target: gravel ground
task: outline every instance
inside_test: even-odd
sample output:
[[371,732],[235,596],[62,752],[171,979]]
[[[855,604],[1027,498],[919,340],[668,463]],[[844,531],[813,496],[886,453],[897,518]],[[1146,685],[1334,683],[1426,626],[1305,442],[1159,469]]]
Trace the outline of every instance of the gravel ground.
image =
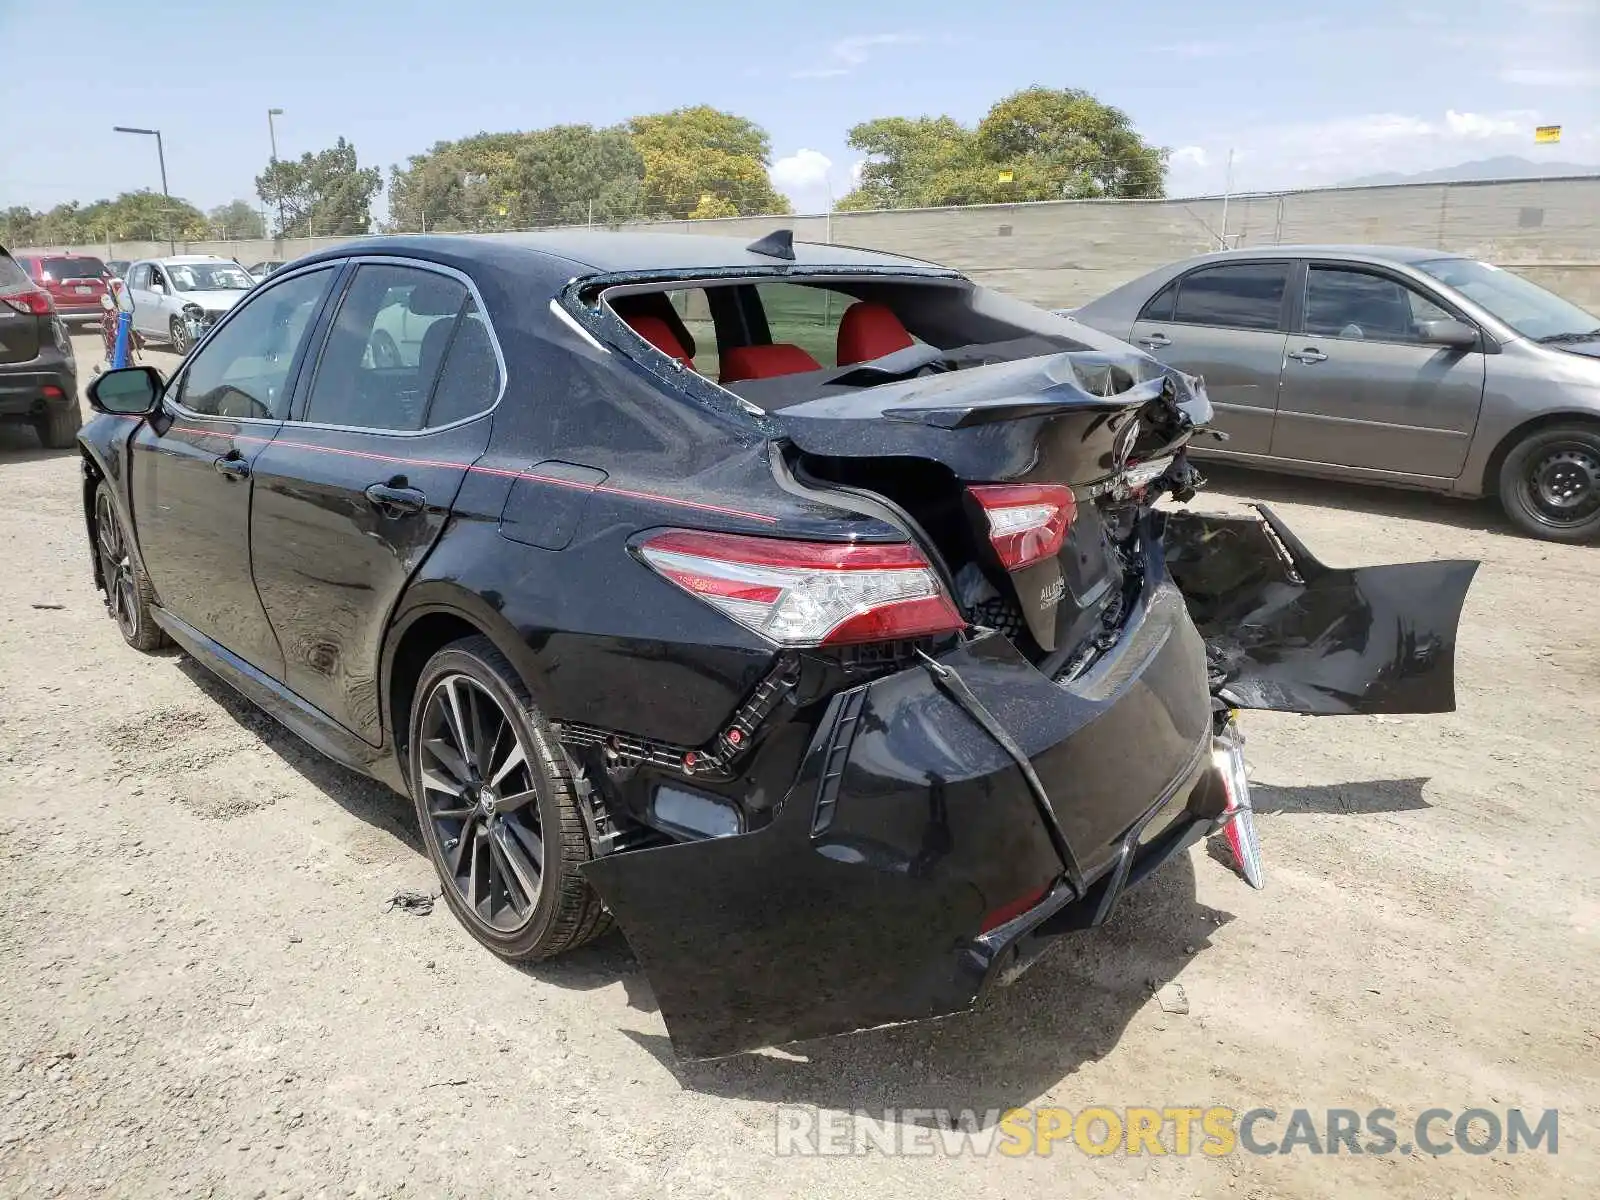
[[[1209,503],[1271,498],[1312,548],[1335,564],[1458,555],[1484,560],[1465,612],[1457,714],[1380,720],[1247,716],[1269,888],[1252,893],[1201,846],[1126,900],[1109,928],[1064,942],[1018,983],[967,1016],[703,1065],[676,1064],[644,979],[618,934],[558,963],[520,970],[492,958],[439,909],[424,917],[385,907],[396,891],[434,885],[405,800],[321,759],[180,655],[144,657],[124,646],[91,587],[74,454],[41,452],[29,431],[0,429],[0,517],[8,530],[0,579],[0,1195],[509,1196],[556,1193],[754,1197],[1103,1196],[1593,1196],[1600,1078],[1598,822],[1592,794],[1600,712],[1597,552],[1516,538],[1490,506],[1229,473],[1215,480]],[[1186,1105],[1396,1109],[1403,1124],[1426,1108],[1561,1109],[1559,1155],[1089,1157],[1063,1145],[1051,1156],[775,1158],[775,1106],[785,1101],[826,1108]],[[1188,1013],[1167,1013],[1154,992],[1187,994]],[[94,338],[77,338],[82,365],[99,357]]]

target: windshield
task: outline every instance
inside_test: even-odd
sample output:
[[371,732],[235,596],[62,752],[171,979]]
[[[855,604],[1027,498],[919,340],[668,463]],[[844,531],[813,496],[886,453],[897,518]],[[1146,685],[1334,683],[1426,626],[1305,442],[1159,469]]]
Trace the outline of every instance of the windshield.
[[1477,260],[1452,258],[1427,261],[1416,264],[1420,270],[1461,293],[1524,336],[1537,340],[1569,340],[1586,336],[1600,337],[1600,318],[1512,272]]
[[168,264],[167,269],[177,290],[185,292],[231,290],[246,290],[254,284],[242,267],[232,263],[207,264]]

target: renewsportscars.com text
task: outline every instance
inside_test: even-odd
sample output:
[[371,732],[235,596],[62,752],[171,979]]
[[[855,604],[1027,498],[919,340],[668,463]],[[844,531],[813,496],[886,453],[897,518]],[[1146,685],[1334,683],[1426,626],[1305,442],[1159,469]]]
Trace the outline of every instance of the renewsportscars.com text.
[[984,1112],[923,1108],[829,1111],[801,1105],[780,1105],[776,1111],[775,1152],[781,1156],[924,1155],[1017,1157],[1075,1151],[1090,1155],[1288,1155],[1431,1155],[1539,1152],[1553,1155],[1559,1151],[1559,1110],[1428,1108],[1406,1119],[1391,1109],[1328,1108],[1323,1110],[1184,1106],[990,1109]]

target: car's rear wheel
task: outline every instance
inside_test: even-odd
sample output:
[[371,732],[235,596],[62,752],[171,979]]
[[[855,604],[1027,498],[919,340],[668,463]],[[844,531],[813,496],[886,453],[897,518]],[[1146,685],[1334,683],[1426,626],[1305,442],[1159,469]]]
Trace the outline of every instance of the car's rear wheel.
[[49,449],[69,449],[75,445],[78,432],[82,425],[81,412],[75,397],[66,402],[47,406],[43,414],[35,419],[34,426],[42,445]]
[[426,847],[439,875],[445,900],[472,935],[500,955],[513,960],[539,960],[579,946],[610,927],[604,907],[578,871],[592,857],[573,772],[554,735],[512,666],[487,638],[475,637],[452,643],[430,658],[418,682],[410,723],[409,781]]
[[1548,540],[1575,543],[1600,539],[1600,427],[1586,424],[1567,424],[1537,429],[1513,447],[1502,465],[1499,481],[1499,497],[1507,515],[1524,533]]
[[109,484],[101,481],[95,493],[94,526],[95,549],[99,562],[107,609],[129,646],[147,652],[159,649],[168,644],[167,636],[150,614],[155,598],[154,591],[137,557],[133,554],[121,520],[116,511]]
[[187,353],[192,345],[192,340],[188,326],[181,318],[174,316],[169,320],[169,340],[174,351],[181,355]]
[[397,345],[390,334],[381,329],[374,332],[370,341],[370,345],[374,366],[378,368],[397,368],[403,364]]

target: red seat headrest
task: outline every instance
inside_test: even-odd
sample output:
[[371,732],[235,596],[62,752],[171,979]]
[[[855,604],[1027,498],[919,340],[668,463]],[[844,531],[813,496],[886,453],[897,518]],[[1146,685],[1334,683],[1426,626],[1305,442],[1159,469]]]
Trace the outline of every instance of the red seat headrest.
[[820,365],[808,352],[796,345],[787,343],[735,347],[723,352],[720,359],[720,382],[724,384],[751,379],[768,378],[820,369]]
[[655,317],[661,319],[672,332],[676,341],[691,358],[698,352],[695,339],[665,292],[651,292],[619,296],[609,302],[614,312],[627,323],[634,317]]
[[688,367],[693,367],[693,359],[664,319],[651,315],[632,315],[622,318],[627,325],[658,350]]
[[894,312],[883,304],[862,301],[851,305],[844,313],[838,328],[836,362],[840,367],[880,357],[913,346],[914,340]]

